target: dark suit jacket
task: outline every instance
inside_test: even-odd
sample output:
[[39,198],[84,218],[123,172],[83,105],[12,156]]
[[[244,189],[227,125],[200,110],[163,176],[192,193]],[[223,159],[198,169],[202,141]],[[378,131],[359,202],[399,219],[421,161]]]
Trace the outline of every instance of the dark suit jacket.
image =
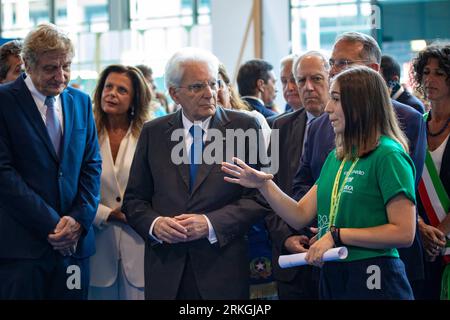
[[46,237],[52,232],[62,216],[69,215],[83,226],[84,232],[78,243],[75,256],[81,258],[91,256],[95,250],[94,234],[91,224],[95,216],[99,199],[99,192],[101,168],[101,161],[90,99],[88,95],[69,87],[61,93],[64,122],[63,140],[61,150],[61,159],[57,157],[43,120],[25,83],[23,74],[16,81],[0,87],[0,258],[37,259],[53,250]]
[[[293,190],[295,198],[299,199],[310,189],[319,177],[321,169],[330,151],[335,148],[335,135],[329,119],[328,114],[324,114],[312,122],[308,132],[308,136],[302,158],[300,167],[295,176]],[[401,128],[409,140],[410,154],[416,168],[416,187],[420,179],[422,172],[424,163],[426,146],[426,134],[425,127],[422,115],[411,107],[404,105],[393,100],[391,100]],[[409,248],[399,249],[400,255],[405,264],[409,279],[414,280],[423,278],[423,262],[421,258],[422,253],[417,231],[413,245]]]
[[445,148],[441,166],[440,177],[443,183],[445,189],[450,196],[450,142],[447,142],[446,148]]
[[[278,114],[273,111],[267,108],[257,100],[256,99],[252,99],[246,98],[244,96],[243,100],[249,105],[252,110],[255,110],[259,112],[264,115],[265,118],[267,119],[272,116],[276,116]],[[271,124],[273,123],[269,123],[269,126],[273,125]]]
[[[277,141],[279,148],[279,154],[278,152],[280,166],[278,172],[275,174],[274,181],[287,195],[292,196],[292,183],[300,162],[307,119],[306,109],[302,108],[299,110],[285,114],[277,118],[274,123],[272,129],[279,130],[279,141]],[[283,269],[279,267],[278,258],[281,254],[290,254],[284,250],[284,243],[287,238],[298,233],[287,225],[287,224],[273,212],[266,216],[266,224],[269,231],[272,242],[272,262],[275,279],[286,282],[292,280],[295,276],[299,268],[289,268]],[[272,138],[270,143],[276,143]]]
[[422,114],[425,112],[425,108],[422,102],[416,97],[406,90],[403,91],[403,92],[396,100],[401,103],[407,105],[411,106]]
[[[256,201],[257,193],[255,189],[247,189],[235,184],[225,182],[220,163],[209,165],[201,163],[192,193],[189,193],[189,164],[176,165],[171,159],[171,151],[180,141],[171,141],[171,135],[177,129],[183,129],[181,109],[177,112],[154,120],[146,124],[142,130],[131,169],[128,185],[124,197],[123,211],[127,216],[130,224],[146,241],[145,264],[145,299],[175,299],[188,256],[193,268],[198,289],[203,299],[249,299],[249,289],[248,243],[245,236],[250,226],[265,216],[269,209]],[[201,213],[207,215],[217,235],[218,242],[212,245],[206,238],[190,242],[175,244],[156,244],[150,240],[149,231],[152,223],[158,216],[175,216],[184,213]],[[217,111],[211,120],[210,128],[218,129],[225,137],[225,129],[260,129],[256,119],[245,114],[217,107]],[[246,158],[249,152],[249,144],[245,143]],[[253,150],[258,147],[255,143]]]

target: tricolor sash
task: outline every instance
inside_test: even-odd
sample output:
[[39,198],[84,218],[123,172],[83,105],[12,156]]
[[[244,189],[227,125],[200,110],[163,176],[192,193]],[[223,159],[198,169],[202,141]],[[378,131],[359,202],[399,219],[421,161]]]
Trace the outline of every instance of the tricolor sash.
[[[443,185],[429,150],[427,148],[425,160],[425,164],[419,185],[419,194],[427,216],[429,221],[432,226],[437,227],[446,216],[450,209],[450,199]],[[450,238],[447,236],[446,246],[442,253],[445,264],[450,263]]]

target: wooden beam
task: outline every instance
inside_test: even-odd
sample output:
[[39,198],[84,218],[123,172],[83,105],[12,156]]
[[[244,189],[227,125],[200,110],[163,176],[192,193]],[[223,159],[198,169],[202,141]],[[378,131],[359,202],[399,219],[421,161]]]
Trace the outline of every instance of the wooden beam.
[[262,0],[253,0],[253,12],[254,40],[254,57],[257,58],[262,58],[262,45],[263,47],[262,38]]

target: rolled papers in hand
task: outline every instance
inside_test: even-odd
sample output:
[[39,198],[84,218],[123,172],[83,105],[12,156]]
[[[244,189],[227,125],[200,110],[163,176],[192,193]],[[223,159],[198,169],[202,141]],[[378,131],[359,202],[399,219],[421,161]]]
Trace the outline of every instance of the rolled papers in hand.
[[[280,255],[278,261],[281,268],[286,268],[305,265],[307,264],[305,257],[307,253],[303,253],[294,254],[286,255]],[[336,247],[338,248],[333,248],[326,251],[323,256],[323,260],[324,262],[337,260],[341,259],[345,259],[348,255],[348,251],[346,247]]]

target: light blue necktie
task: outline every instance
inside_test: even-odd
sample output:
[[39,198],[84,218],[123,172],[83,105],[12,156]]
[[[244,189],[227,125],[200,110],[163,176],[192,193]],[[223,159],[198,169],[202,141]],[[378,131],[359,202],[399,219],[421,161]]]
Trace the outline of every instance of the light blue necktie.
[[55,104],[56,99],[52,96],[47,96],[45,100],[45,105],[47,106],[46,117],[46,123],[47,130],[55,150],[55,151],[59,158],[60,147],[62,135],[62,131],[61,126]]
[[190,191],[192,192],[196,177],[199,166],[202,162],[203,142],[203,135],[204,131],[201,127],[197,125],[193,125],[189,130],[189,132],[193,138],[193,142],[190,149],[190,183],[189,181]]

